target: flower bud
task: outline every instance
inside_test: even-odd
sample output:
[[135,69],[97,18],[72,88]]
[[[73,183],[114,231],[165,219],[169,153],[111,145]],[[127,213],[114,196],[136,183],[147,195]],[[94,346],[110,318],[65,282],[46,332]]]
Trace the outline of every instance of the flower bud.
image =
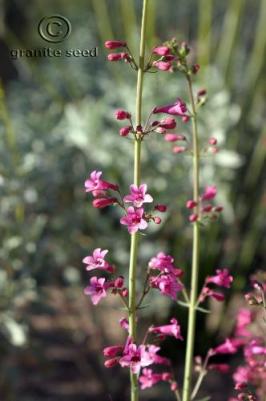
[[124,279],[123,276],[121,276],[117,277],[114,281],[114,286],[117,288],[122,288],[124,283]]
[[105,48],[110,49],[116,49],[122,47],[124,47],[128,44],[124,41],[112,40],[108,41],[106,41],[105,44]]
[[196,222],[198,219],[198,215],[196,214],[191,214],[189,217],[189,221],[192,222]]
[[121,295],[126,298],[128,295],[128,289],[127,288],[123,288],[121,292]]
[[152,52],[154,54],[156,54],[160,56],[165,56],[169,54],[170,53],[170,49],[166,46],[158,46],[160,47],[155,47]]
[[152,65],[158,69],[162,71],[169,71],[172,65],[171,62],[165,61],[154,61]]
[[217,139],[213,137],[211,137],[210,139],[209,137],[208,143],[211,145],[216,145],[217,143]]
[[196,202],[193,200],[188,200],[186,203],[186,208],[191,209],[195,208],[197,206],[197,202]]
[[123,53],[110,53],[107,57],[108,61],[114,62],[117,61],[123,60],[127,61],[131,58],[130,57],[127,53],[121,52]]
[[159,204],[155,205],[154,209],[163,213],[166,212],[167,208],[167,206],[163,204]]
[[111,368],[117,365],[118,365],[120,359],[121,358],[117,357],[115,358],[114,358],[107,360],[104,362],[104,366],[107,368]]
[[156,224],[160,224],[161,222],[161,218],[157,216],[156,215],[153,219],[154,223]]
[[98,198],[94,199],[92,203],[93,207],[98,208],[102,208],[106,207],[115,203],[117,203],[117,198],[113,197],[109,197],[111,198]]
[[124,347],[122,346],[117,345],[113,346],[105,347],[103,350],[103,355],[107,357],[113,357],[117,355],[118,353],[122,353]]
[[128,136],[128,135],[131,131],[132,127],[130,126],[125,126],[127,127],[122,127],[119,131],[120,136],[124,136],[122,137]]
[[185,152],[187,149],[186,147],[182,146],[174,146],[173,149],[173,153],[177,154]]
[[131,114],[128,112],[122,109],[118,109],[115,113],[115,116],[117,120],[122,120],[129,119],[131,118]]

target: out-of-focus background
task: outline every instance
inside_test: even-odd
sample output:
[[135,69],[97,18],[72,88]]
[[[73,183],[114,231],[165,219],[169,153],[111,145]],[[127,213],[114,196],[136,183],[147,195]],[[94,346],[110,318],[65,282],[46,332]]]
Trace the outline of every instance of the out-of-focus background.
[[[132,180],[132,141],[118,135],[119,125],[112,115],[119,106],[134,113],[136,74],[125,64],[107,64],[103,42],[108,39],[126,39],[135,52],[138,47],[141,0],[0,0],[0,17],[0,203],[1,207],[0,230],[1,247],[0,254],[0,400],[5,401],[60,401],[125,400],[128,389],[127,372],[120,369],[108,370],[104,368],[101,348],[124,341],[124,334],[117,324],[122,313],[115,297],[110,297],[95,308],[82,292],[89,278],[80,260],[97,247],[109,249],[110,260],[116,265],[120,273],[127,276],[129,240],[126,229],[119,224],[119,213],[114,207],[100,211],[92,208],[83,188],[84,181],[90,171],[96,169],[103,170],[105,179],[119,183],[126,193]],[[215,158],[205,158],[202,167],[202,184],[217,184],[219,201],[225,208],[222,219],[203,233],[201,265],[202,278],[218,267],[229,266],[236,280],[225,304],[210,303],[213,314],[199,316],[195,353],[203,355],[211,344],[215,345],[231,332],[234,324],[234,314],[242,298],[241,293],[247,288],[248,276],[256,270],[265,268],[265,242],[263,238],[265,201],[265,158],[264,85],[266,0],[151,0],[149,8],[148,49],[174,36],[191,44],[193,57],[202,66],[195,87],[208,89],[209,99],[201,114],[200,133],[203,142],[212,135],[218,138],[220,151]],[[169,146],[158,135],[145,142],[143,156],[143,177],[156,201],[169,204],[169,210],[161,225],[151,227],[142,242],[138,276],[143,274],[147,261],[160,250],[173,254],[178,265],[188,272],[190,268],[191,228],[188,224],[184,203],[190,197],[191,161],[189,157],[172,154]],[[179,96],[187,99],[183,80],[177,74],[160,73],[146,75],[144,113],[148,114],[152,107],[174,100]],[[47,43],[38,35],[38,23],[43,16],[60,14],[71,20],[72,32],[68,39],[58,44]],[[163,323],[170,314],[176,315],[185,329],[186,311],[154,293],[150,299],[150,307],[143,311],[142,328],[151,322]],[[98,57],[11,57],[11,49],[49,48],[54,49],[91,49],[98,46]],[[203,395],[209,391],[215,401],[226,401],[233,386],[229,378],[213,373],[203,390]],[[164,345],[163,354],[172,356],[178,375],[182,369],[184,345],[168,340]],[[162,396],[165,386],[143,392],[143,400],[171,400],[171,394]],[[238,360],[225,358],[233,366]],[[179,125],[180,134],[189,129]]]

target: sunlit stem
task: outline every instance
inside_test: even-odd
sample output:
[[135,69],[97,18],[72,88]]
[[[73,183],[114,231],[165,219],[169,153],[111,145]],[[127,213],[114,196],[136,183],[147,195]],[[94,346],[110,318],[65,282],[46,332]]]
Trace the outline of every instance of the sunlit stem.
[[[199,222],[193,222],[193,238],[192,261],[192,265],[190,289],[189,310],[188,322],[187,339],[186,349],[185,366],[182,401],[191,401],[191,389],[194,347],[196,323],[196,309],[198,286],[199,264],[200,233]],[[192,126],[193,148],[193,199],[197,204],[193,213],[199,214],[199,162],[200,158],[199,151],[199,145],[197,121],[197,114],[192,87],[192,83],[190,75],[188,73],[187,79],[190,101],[192,109]]]

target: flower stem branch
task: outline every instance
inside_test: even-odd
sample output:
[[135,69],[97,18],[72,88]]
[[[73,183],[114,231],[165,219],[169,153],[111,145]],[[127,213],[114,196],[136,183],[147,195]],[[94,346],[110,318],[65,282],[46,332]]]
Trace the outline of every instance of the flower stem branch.
[[[200,232],[199,222],[193,222],[193,239],[192,262],[192,266],[190,290],[189,315],[188,320],[187,342],[186,347],[185,368],[183,390],[183,401],[191,401],[191,388],[192,376],[193,358],[195,337],[196,319],[196,307],[198,287],[199,263]],[[186,75],[188,86],[189,96],[192,109],[192,126],[193,148],[193,199],[197,205],[195,208],[194,213],[199,214],[199,162],[200,158],[199,153],[199,145],[197,121],[197,115],[193,93],[191,76],[188,74]]]
[[[137,265],[138,245],[139,241],[138,232],[131,235],[130,263],[129,268],[129,333],[134,343],[136,340],[137,329],[136,324],[136,275]],[[143,89],[144,69],[145,47],[146,26],[147,18],[147,12],[148,0],[143,0],[142,18],[141,29],[140,47],[138,68],[137,81],[136,106],[136,127],[140,127],[142,120],[142,99]],[[134,142],[134,185],[140,186],[141,176],[141,133],[137,133]],[[138,379],[136,374],[130,373],[131,385],[131,401],[138,401]]]

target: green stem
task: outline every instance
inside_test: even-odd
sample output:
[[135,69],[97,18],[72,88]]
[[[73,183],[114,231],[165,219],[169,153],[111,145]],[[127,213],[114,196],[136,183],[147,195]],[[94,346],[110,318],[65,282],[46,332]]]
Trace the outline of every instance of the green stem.
[[[193,225],[193,239],[192,262],[192,266],[190,290],[189,314],[188,321],[187,342],[186,347],[185,368],[183,388],[183,401],[191,401],[191,388],[192,374],[193,358],[195,337],[196,319],[196,307],[198,287],[199,263],[199,246],[200,238],[199,223],[195,222]],[[193,153],[193,198],[197,205],[194,211],[195,213],[199,214],[199,163],[200,158],[199,151],[199,145],[197,121],[197,115],[193,93],[191,77],[187,75],[188,88],[189,90],[189,95],[193,113],[192,118]]]
[[[137,233],[131,235],[130,263],[129,268],[129,333],[134,343],[136,340],[137,329],[136,324],[136,279],[137,261],[139,237]],[[143,0],[142,20],[139,59],[137,81],[136,104],[136,127],[140,126],[142,121],[142,103],[143,89],[144,69],[145,47],[146,26],[147,20],[147,10],[148,0]],[[134,184],[139,186],[141,179],[141,134],[140,132],[136,134],[134,144]],[[138,401],[138,379],[136,374],[130,373],[131,385],[131,401]]]

